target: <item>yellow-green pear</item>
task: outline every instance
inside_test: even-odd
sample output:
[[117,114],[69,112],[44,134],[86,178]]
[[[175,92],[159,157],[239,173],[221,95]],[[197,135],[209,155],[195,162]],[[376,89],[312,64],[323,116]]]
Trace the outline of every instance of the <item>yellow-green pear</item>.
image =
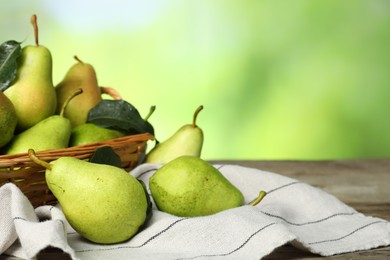
[[5,145],[13,138],[15,129],[17,124],[17,118],[15,109],[11,101],[5,96],[3,92],[0,91],[0,143],[0,147],[3,147]]
[[39,45],[38,38],[38,29],[35,15],[33,15],[31,20],[34,28],[36,45],[31,47],[31,45],[23,47],[21,55],[18,59],[18,68],[15,80],[9,88],[4,91],[4,93],[11,101],[15,108],[18,120],[17,131],[19,132],[29,128],[46,118],[54,114],[55,112],[57,101],[52,79],[52,57],[50,52],[46,47]]
[[173,135],[163,142],[156,144],[154,148],[147,154],[145,162],[148,163],[159,163],[164,164],[180,156],[186,155],[200,157],[202,149],[203,143],[204,138],[202,129],[196,125],[196,120],[199,113],[203,108],[203,106],[199,106],[194,113],[193,120],[192,124],[186,124],[176,131]]
[[68,146],[75,146],[87,144],[109,140],[125,136],[125,134],[116,130],[104,128],[96,125],[92,123],[86,123],[76,127],[72,129],[70,141]]
[[150,179],[149,185],[152,196],[159,210],[175,215],[187,217],[210,215],[228,209],[243,205],[244,201],[244,197],[240,190],[233,185],[230,181],[223,176],[219,170],[209,163],[195,156],[181,156],[165,164],[154,173]]
[[89,63],[85,63],[76,56],[74,57],[77,61],[67,72],[63,79],[55,88],[58,102],[57,107],[57,113],[59,112],[63,104],[69,95],[71,93],[77,89],[82,88],[85,94],[76,98],[68,107],[65,116],[70,120],[73,127],[86,123],[89,110],[97,105],[102,99],[102,94],[109,94],[115,99],[121,99],[120,94],[111,88],[103,87],[99,87],[96,72],[93,66]]
[[65,111],[67,104],[76,96],[82,93],[81,89],[73,93],[64,104],[62,112],[58,115],[53,115],[39,122],[33,126],[26,130],[18,134],[4,147],[5,149],[4,154],[11,154],[26,153],[30,148],[39,151],[53,149],[67,148],[68,146],[72,128],[69,120],[63,116],[63,111]]
[[147,198],[141,183],[137,179],[121,168],[109,165],[93,163],[71,157],[62,157],[49,163],[39,160],[30,149],[29,154],[31,159],[47,168],[45,174],[47,185],[59,202],[66,218],[72,227],[81,235],[87,239],[96,243],[109,244],[122,242],[128,240],[136,234],[145,221],[147,213]]
[[67,72],[63,79],[55,88],[58,102],[57,107],[57,113],[60,110],[68,95],[78,88],[82,88],[84,92],[84,95],[77,97],[68,107],[65,116],[71,121],[72,127],[77,126],[86,122],[89,110],[98,104],[101,99],[101,91],[98,85],[97,78],[95,70],[91,64],[85,63],[76,56],[74,57],[77,61]]

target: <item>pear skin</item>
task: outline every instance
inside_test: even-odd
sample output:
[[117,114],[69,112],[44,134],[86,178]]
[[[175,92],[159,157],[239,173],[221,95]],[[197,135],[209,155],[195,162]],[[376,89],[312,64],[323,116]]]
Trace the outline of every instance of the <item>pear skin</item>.
[[87,144],[91,143],[104,141],[125,136],[125,134],[116,130],[104,128],[91,123],[87,123],[78,126],[72,129],[70,141],[68,146],[75,146]]
[[17,124],[17,117],[15,109],[11,101],[5,96],[3,92],[0,91],[0,143],[0,147],[3,147],[5,145],[13,138],[15,129]]
[[15,136],[9,144],[5,146],[5,154],[11,154],[26,153],[30,147],[37,151],[64,148],[68,147],[69,139],[70,139],[71,127],[69,120],[59,115],[54,115],[45,119],[28,129],[22,132]]
[[196,120],[198,113],[204,108],[201,106],[194,112],[193,123],[191,124],[187,124],[178,129],[173,135],[166,140],[160,143],[156,144],[153,148],[147,155],[145,162],[148,163],[155,163],[164,164],[178,157],[186,155],[200,157],[202,149],[204,139],[203,130],[196,125]]
[[55,88],[58,102],[57,109],[57,113],[59,112],[63,104],[69,95],[69,94],[79,88],[83,88],[84,95],[75,98],[68,107],[64,115],[66,117],[70,120],[73,127],[86,123],[87,117],[89,110],[98,104],[101,100],[101,91],[98,85],[97,78],[95,70],[91,64],[85,63],[83,62],[75,56],[77,63],[70,68],[63,79]]
[[207,162],[195,156],[181,156],[167,163],[157,170],[150,179],[149,186],[154,200],[158,208],[162,211],[178,216],[189,217],[210,215],[225,210],[243,205],[244,201],[243,194],[213,166]]
[[82,89],[79,89],[70,95],[64,105],[60,115],[53,115],[43,120],[26,130],[16,135],[4,148],[4,154],[11,154],[26,153],[30,148],[39,151],[53,149],[67,148],[69,143],[72,128],[69,120],[63,116],[65,110],[70,101],[76,96],[82,93]]
[[27,46],[23,47],[21,55],[18,60],[18,70],[13,84],[3,92],[11,101],[14,105],[18,120],[17,131],[19,132],[31,127],[46,118],[54,114],[56,108],[57,100],[52,78],[52,57],[50,52],[46,47],[39,45],[37,35],[36,16],[32,16],[32,21],[36,34],[36,46]]
[[46,165],[47,169],[45,174],[47,185],[59,202],[66,218],[72,227],[80,234],[87,239],[96,243],[108,244],[117,243],[128,240],[137,233],[139,229],[145,222],[147,209],[147,199],[141,183],[134,177],[124,170],[114,166],[92,163],[71,157],[62,157]]

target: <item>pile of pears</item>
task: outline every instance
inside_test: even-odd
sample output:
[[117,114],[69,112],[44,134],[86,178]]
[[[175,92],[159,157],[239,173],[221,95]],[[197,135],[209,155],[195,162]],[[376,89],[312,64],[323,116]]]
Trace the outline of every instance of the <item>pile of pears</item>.
[[[147,154],[144,163],[157,164],[159,169],[149,178],[149,188],[153,201],[149,196],[147,186],[117,165],[83,160],[71,157],[62,157],[50,162],[43,161],[34,153],[37,151],[62,148],[121,137],[126,134],[120,131],[99,126],[87,121],[88,113],[102,101],[102,94],[109,94],[114,99],[121,100],[120,94],[113,89],[99,87],[95,71],[92,65],[85,63],[75,56],[76,61],[59,84],[53,86],[52,73],[52,59],[50,51],[39,43],[36,16],[32,16],[35,39],[35,45],[24,47],[18,59],[16,77],[5,90],[0,92],[0,147],[3,154],[28,153],[31,160],[45,168],[45,177],[47,185],[60,204],[66,218],[72,227],[85,238],[96,243],[109,244],[123,242],[135,236],[140,229],[147,228],[147,221],[151,216],[152,200],[159,210],[178,216],[189,217],[205,216],[244,205],[244,197],[241,191],[236,187],[214,166],[201,158],[204,139],[203,131],[197,124],[197,116],[204,106],[199,106],[194,112],[191,124],[185,124],[163,142],[156,141],[155,145]],[[257,205],[266,193],[261,191],[256,199],[249,204]],[[147,122],[148,115],[144,122],[146,127],[151,127]]]
[[52,73],[53,62],[51,53],[48,48],[39,44],[37,18],[34,14],[31,19],[34,30],[35,45],[27,45],[21,49],[20,55],[17,59],[17,68],[15,77],[8,87],[0,92],[0,154],[8,154],[27,153],[28,149],[32,148],[36,151],[64,148],[117,138],[127,135],[123,132],[106,128],[87,122],[87,117],[90,110],[96,106],[103,100],[102,95],[107,93],[114,99],[121,99],[120,94],[115,89],[99,86],[95,70],[91,64],[85,63],[75,55],[76,63],[70,67],[62,81],[55,85],[53,84]]
[[[158,209],[177,216],[186,217],[206,216],[226,210],[244,205],[244,197],[241,191],[236,187],[216,168],[211,164],[201,158],[201,153],[204,140],[204,135],[202,129],[196,124],[197,116],[204,106],[199,106],[194,112],[192,124],[187,124],[178,129],[173,135],[161,143],[157,143],[153,149],[147,154],[146,163],[156,163],[162,166],[149,178],[149,187],[154,201]],[[257,205],[263,199],[266,194],[264,191],[260,191],[257,197],[248,204],[253,206]]]
[[[148,221],[152,215],[152,201],[143,182],[139,180],[118,166],[81,160],[73,157],[62,157],[49,163],[44,161],[37,157],[33,149],[29,149],[29,155],[32,161],[46,168],[45,176],[47,185],[57,199],[67,220],[74,229],[85,238],[96,243],[107,244],[120,243],[132,238],[143,228],[147,228]],[[156,144],[154,148],[147,154],[146,162],[160,165],[159,169],[152,175],[149,181],[149,188],[154,202],[159,210],[178,216],[189,217],[206,216],[228,209],[243,206],[244,198],[240,190],[225,178],[218,169],[206,161],[200,158],[203,142],[203,131],[196,123],[196,118],[199,112],[203,107],[201,106],[194,112],[193,123],[184,125],[165,141]],[[258,198],[250,205],[257,205],[266,193],[261,192]],[[185,149],[175,149],[179,146],[185,146]]]

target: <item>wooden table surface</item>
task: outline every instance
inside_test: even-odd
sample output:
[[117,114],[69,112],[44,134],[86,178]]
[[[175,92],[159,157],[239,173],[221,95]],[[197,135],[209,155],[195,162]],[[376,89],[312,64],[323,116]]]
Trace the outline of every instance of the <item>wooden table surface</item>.
[[[390,221],[390,159],[371,159],[367,160],[344,160],[322,161],[213,161],[213,163],[235,164],[270,171],[300,180],[334,195],[342,201],[364,214],[385,219]],[[289,245],[285,245],[275,251],[264,259],[268,260],[281,259],[322,259],[326,260],[335,259],[390,259],[390,247],[384,247],[370,250],[344,254],[328,257],[322,257],[296,249]],[[69,259],[66,255],[54,250],[47,250],[39,255],[38,259]],[[0,260],[13,260],[18,258],[1,255]]]

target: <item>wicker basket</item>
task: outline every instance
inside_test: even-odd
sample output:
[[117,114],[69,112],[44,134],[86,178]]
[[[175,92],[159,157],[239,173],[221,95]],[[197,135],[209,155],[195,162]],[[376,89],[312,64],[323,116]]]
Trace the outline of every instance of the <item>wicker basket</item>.
[[[52,205],[57,203],[56,199],[47,187],[45,179],[45,169],[32,161],[26,152],[21,154],[7,155],[0,156],[0,186],[6,183],[13,183],[18,186],[31,202],[34,207],[42,205]],[[146,142],[155,138],[149,134],[138,134],[136,135],[131,135],[110,140],[79,146],[77,146],[61,149],[50,150],[35,152],[39,158],[48,162],[58,159],[60,157],[69,156],[81,159],[89,159],[93,154],[95,150],[101,147],[108,146],[112,147],[117,154],[121,158],[122,168],[128,171],[132,169],[140,163],[144,158],[146,147]]]

